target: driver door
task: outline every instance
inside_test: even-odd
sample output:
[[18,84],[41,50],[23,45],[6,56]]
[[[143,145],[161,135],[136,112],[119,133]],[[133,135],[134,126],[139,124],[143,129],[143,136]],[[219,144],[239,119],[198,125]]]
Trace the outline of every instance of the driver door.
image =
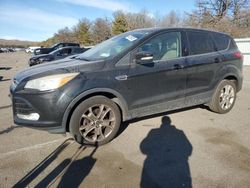
[[[127,87],[131,97],[129,107],[131,109],[136,109],[132,112],[134,116],[146,115],[165,111],[168,109],[174,109],[184,105],[186,83],[187,75],[184,69],[185,65],[185,58],[182,57],[182,37],[181,32],[167,32],[153,37],[138,47],[132,54],[132,65],[129,71],[128,78]],[[135,54],[144,51],[153,55],[153,59],[146,63],[136,63]]]

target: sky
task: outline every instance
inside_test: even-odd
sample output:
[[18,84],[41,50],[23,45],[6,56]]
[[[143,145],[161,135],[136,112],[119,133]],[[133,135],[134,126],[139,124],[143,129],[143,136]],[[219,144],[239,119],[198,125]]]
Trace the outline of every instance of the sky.
[[99,17],[105,17],[112,18],[113,11],[122,10],[126,12],[138,12],[144,9],[148,11],[151,16],[162,16],[173,10],[180,12],[180,13],[192,11],[194,8],[194,0],[176,1],[178,0],[36,0],[0,0],[0,38],[5,39],[14,39],[36,41],[42,41],[47,39],[50,37],[60,29],[66,27],[70,28],[76,24],[80,18],[87,18],[92,21]]

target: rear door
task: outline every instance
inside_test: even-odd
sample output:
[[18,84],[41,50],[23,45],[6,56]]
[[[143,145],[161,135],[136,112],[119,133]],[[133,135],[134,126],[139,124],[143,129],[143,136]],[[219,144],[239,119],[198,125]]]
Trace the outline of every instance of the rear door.
[[212,94],[215,82],[214,80],[216,72],[222,61],[221,56],[218,52],[215,45],[214,41],[210,32],[205,31],[201,31],[187,30],[188,47],[187,66],[187,78],[186,99],[186,103],[197,104],[204,101],[209,99]]

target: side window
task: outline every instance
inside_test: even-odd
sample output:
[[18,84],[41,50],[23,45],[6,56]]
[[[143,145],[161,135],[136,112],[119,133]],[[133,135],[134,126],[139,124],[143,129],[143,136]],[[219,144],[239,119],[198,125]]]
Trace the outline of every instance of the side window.
[[238,49],[238,48],[235,41],[232,39],[230,40],[230,44],[229,48],[232,49]]
[[181,33],[179,32],[169,32],[171,33],[167,33],[159,35],[151,39],[138,48],[138,52],[144,51],[152,53],[154,58],[153,60],[155,61],[162,60],[168,60],[176,58],[181,57]]
[[65,46],[62,45],[64,44],[59,44],[61,45],[58,45],[57,49],[59,49]]
[[74,51],[74,53],[82,53],[84,51],[80,48],[75,48]]
[[210,36],[207,32],[202,32],[188,31],[187,34],[189,42],[189,55],[196,55],[201,54],[210,53],[215,51],[215,48],[212,40]]
[[213,33],[212,35],[214,39],[217,51],[224,50],[228,48],[229,42],[229,37],[223,34],[217,33]]
[[66,49],[65,54],[66,55],[67,55],[71,54],[72,50],[73,49],[68,48],[70,49]]
[[65,56],[71,54],[71,49],[62,49],[61,51],[60,49],[59,56],[62,55],[60,56]]
[[61,44],[56,46],[55,45],[54,50],[56,50],[62,48],[64,46]]

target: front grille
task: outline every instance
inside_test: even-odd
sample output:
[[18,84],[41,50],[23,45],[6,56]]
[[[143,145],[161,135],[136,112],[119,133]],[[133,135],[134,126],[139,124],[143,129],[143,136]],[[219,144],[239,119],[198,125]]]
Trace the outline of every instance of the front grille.
[[28,103],[21,99],[15,99],[13,100],[14,112],[17,114],[29,114],[34,112],[33,108]]

